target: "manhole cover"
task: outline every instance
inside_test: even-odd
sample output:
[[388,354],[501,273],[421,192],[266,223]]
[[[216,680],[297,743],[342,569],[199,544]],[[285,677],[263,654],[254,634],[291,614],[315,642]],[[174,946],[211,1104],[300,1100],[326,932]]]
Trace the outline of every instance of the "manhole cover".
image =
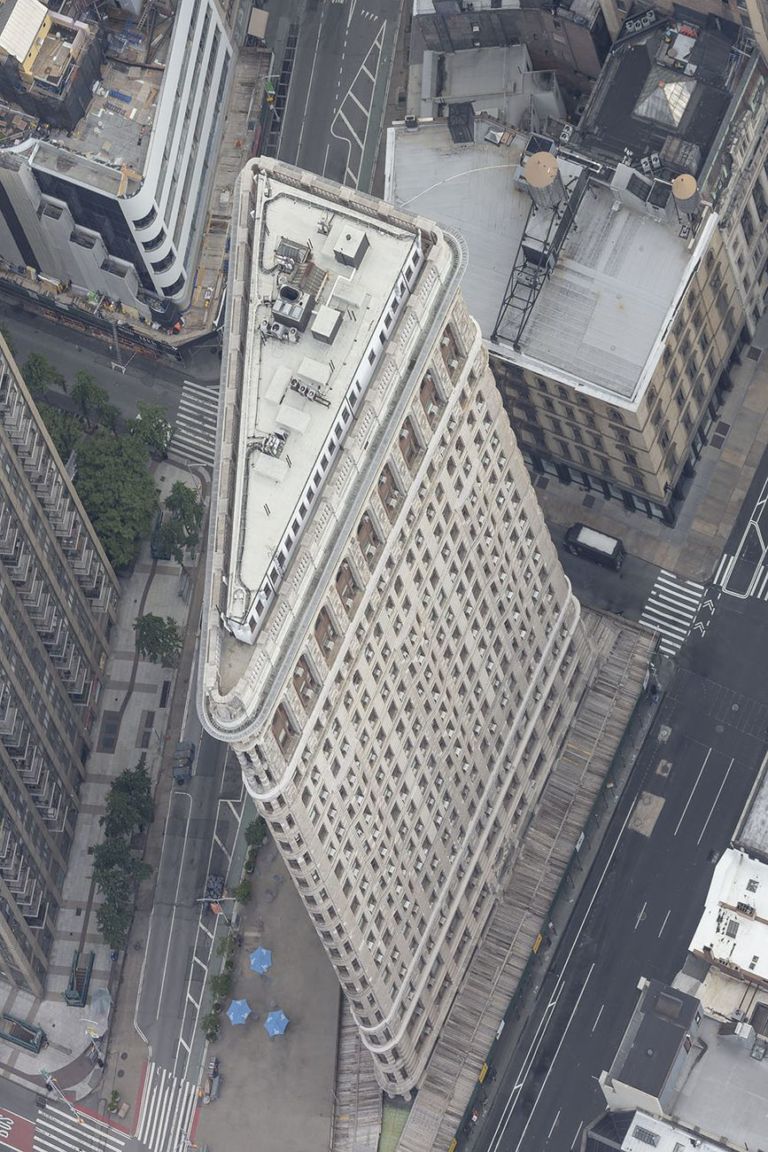
[[717,733],[721,733],[724,731],[724,727],[725,726],[717,724],[715,729]]
[[658,740],[659,742],[666,743],[671,735],[671,731],[670,727],[666,725],[663,725],[659,727]]
[[738,703],[733,703],[730,709],[734,712],[738,711],[740,707]]
[[125,1073],[125,1069],[118,1069],[117,1072],[117,1078],[121,1078],[124,1077]]
[[123,1060],[127,1059],[127,1052],[122,1052],[120,1055],[120,1059]]

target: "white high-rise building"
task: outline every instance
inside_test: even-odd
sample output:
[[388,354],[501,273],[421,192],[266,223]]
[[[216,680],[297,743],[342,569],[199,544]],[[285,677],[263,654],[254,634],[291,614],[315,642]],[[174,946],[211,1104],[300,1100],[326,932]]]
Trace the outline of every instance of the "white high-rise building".
[[236,749],[250,794],[265,818],[331,959],[386,1092],[403,1095],[416,1086],[562,743],[594,662],[576,601],[558,560],[488,365],[478,326],[467,312],[459,292],[467,256],[459,238],[390,205],[263,158],[244,169],[235,194],[219,431],[201,665],[201,715],[207,731]]
[[138,23],[113,10],[101,23],[84,17],[78,0],[64,0],[58,12],[35,0],[5,0],[0,5],[0,96],[9,106],[0,109],[0,257],[5,267],[69,285],[75,294],[102,296],[119,303],[127,315],[168,322],[189,304],[237,54],[251,6],[246,0],[182,0],[167,13],[148,0]]

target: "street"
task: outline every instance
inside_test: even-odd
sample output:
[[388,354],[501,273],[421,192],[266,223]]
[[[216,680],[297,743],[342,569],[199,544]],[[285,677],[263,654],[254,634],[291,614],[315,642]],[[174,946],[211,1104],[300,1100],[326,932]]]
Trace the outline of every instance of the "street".
[[203,733],[198,744],[195,773],[185,786],[174,787],[166,819],[162,858],[157,879],[149,937],[146,945],[143,974],[134,1018],[138,1033],[147,1039],[153,1061],[180,1076],[197,1080],[203,1043],[198,1024],[203,987],[214,948],[216,918],[201,900],[208,874],[226,875],[242,809],[243,791],[239,768],[233,757],[225,764],[227,749]]
[[[767,609],[757,596],[720,595],[710,586],[698,615],[705,623],[693,630],[678,654],[678,666],[655,723],[615,813],[563,938],[554,942],[554,957],[519,1043],[509,1052],[502,1036],[492,1056],[498,1079],[477,1097],[483,1115],[459,1145],[496,1152],[566,1152],[577,1147],[581,1130],[606,1108],[596,1079],[610,1064],[636,1003],[638,979],[643,976],[671,981],[681,967],[701,912],[716,860],[728,843],[768,748],[768,686],[762,633]],[[728,546],[733,556],[760,498],[767,471],[764,459]],[[637,616],[637,597],[648,574],[628,566],[626,589]],[[610,594],[614,612],[622,600],[607,591],[617,574],[600,572],[595,578],[598,601]],[[584,571],[582,593],[590,576]]]
[[370,191],[382,127],[402,0],[380,0],[375,5],[368,0],[344,0],[340,2],[308,3],[302,23],[278,153],[280,159],[364,191]]

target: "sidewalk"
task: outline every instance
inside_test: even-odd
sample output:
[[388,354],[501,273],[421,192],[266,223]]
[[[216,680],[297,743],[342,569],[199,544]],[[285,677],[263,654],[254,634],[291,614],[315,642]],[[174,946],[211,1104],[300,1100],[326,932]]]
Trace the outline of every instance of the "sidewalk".
[[[114,963],[96,925],[97,898],[92,880],[91,847],[103,839],[100,822],[110,784],[123,770],[134,767],[143,753],[156,785],[164,752],[181,719],[175,716],[177,699],[184,696],[183,675],[136,657],[133,626],[136,617],[144,611],[171,616],[184,627],[188,615],[178,564],[152,561],[145,541],[133,573],[122,582],[119,610],[93,733],[94,746],[80,793],[81,805],[55,932],[45,999],[40,1000],[6,985],[0,985],[0,1009],[45,1029],[49,1045],[37,1056],[0,1041],[0,1069],[6,1077],[33,1090],[42,1087],[41,1068],[45,1068],[74,1099],[83,1099],[96,1089],[105,1073],[96,1066],[89,1033],[101,1036],[107,1031],[110,999],[117,994],[121,962]],[[125,1092],[129,1082],[138,1090],[141,1065],[121,1064],[132,1053],[120,1051],[106,1071],[108,1082],[91,1103],[97,1108],[114,1088],[131,1100],[136,1091]],[[62,997],[68,983],[75,950],[85,959],[93,952],[94,958],[87,1004],[80,1008],[68,1007]],[[185,469],[165,461],[152,466],[162,501],[177,480],[199,489],[201,480]],[[121,958],[127,979],[121,994],[121,1002],[131,999],[131,956]]]
[[714,427],[725,440],[720,449],[710,443],[704,449],[674,527],[670,527],[636,512],[628,513],[620,502],[542,478],[535,485],[548,524],[564,526],[580,521],[622,539],[629,553],[686,578],[704,582],[711,578],[757,468],[768,445],[768,356],[759,361],[749,359],[745,351],[744,360],[731,371],[734,384]]
[[[196,1145],[221,1152],[301,1152],[329,1147],[334,1089],[340,993],[339,983],[285,866],[270,840],[258,852],[250,901],[239,908],[238,932],[243,942],[235,957],[233,999],[246,998],[253,1013],[244,1025],[234,1026],[223,1015],[220,1036],[208,1049],[208,1058],[219,1057],[222,1083],[220,1099],[201,1109],[195,1136]],[[280,1007],[291,1021],[284,1035],[270,1039],[263,1026],[266,1014]],[[249,953],[260,945],[272,951],[272,967],[265,976],[250,971]],[[235,852],[230,883],[237,881],[240,856]],[[254,817],[253,809],[248,801],[242,828]]]

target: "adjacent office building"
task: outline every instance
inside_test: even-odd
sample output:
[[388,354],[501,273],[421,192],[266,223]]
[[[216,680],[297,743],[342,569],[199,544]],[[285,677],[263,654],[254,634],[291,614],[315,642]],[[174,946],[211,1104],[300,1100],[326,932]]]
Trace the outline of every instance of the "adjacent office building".
[[77,0],[66,0],[56,12],[37,0],[5,0],[0,6],[0,93],[8,103],[1,112],[4,145],[0,151],[0,255],[6,268],[60,284],[93,300],[107,297],[131,317],[168,324],[187,304],[191,294],[236,52],[243,38],[250,4],[237,0],[220,5],[210,0],[182,0],[173,12],[148,1],[140,21],[130,21],[118,10],[99,20]]
[[0,976],[39,995],[42,991],[78,808],[78,790],[84,775],[111,624],[115,616],[119,585],[6,345],[0,338],[0,677]]
[[201,649],[201,717],[208,732],[235,747],[251,797],[265,817],[342,984],[385,1091],[404,1095],[417,1084],[563,742],[594,665],[592,646],[545,524],[491,373],[478,326],[466,310],[460,291],[467,260],[463,242],[431,222],[277,162],[262,160],[247,166],[236,189],[205,616]]
[[[731,380],[730,369],[752,337],[763,309],[767,251],[761,223],[768,209],[768,129],[764,65],[758,53],[741,51],[736,26],[706,27],[668,18],[627,36],[610,54],[578,126],[540,116],[510,125],[489,110],[479,112],[469,94],[473,85],[463,68],[464,114],[453,103],[449,118],[390,129],[387,196],[394,204],[427,204],[440,222],[463,233],[469,250],[466,298],[483,331],[494,372],[529,468],[672,523]],[[482,89],[488,67],[483,65],[475,85]]]

